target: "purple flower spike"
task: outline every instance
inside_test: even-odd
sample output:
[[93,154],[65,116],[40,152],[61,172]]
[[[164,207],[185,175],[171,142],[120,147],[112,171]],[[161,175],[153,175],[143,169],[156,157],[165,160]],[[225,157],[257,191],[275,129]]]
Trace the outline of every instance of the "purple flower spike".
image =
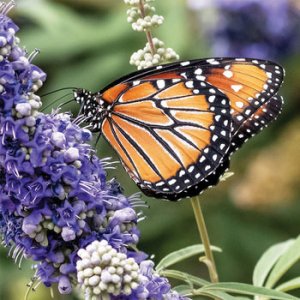
[[[37,285],[41,282],[48,287],[56,283],[61,294],[68,294],[72,292],[73,286],[77,282],[89,288],[89,295],[106,296],[110,299],[126,299],[130,300],[147,299],[185,299],[171,292],[167,279],[159,277],[153,270],[153,265],[146,262],[146,254],[132,250],[138,242],[140,233],[136,226],[138,217],[131,204],[131,200],[123,195],[120,185],[114,180],[107,182],[104,168],[107,164],[96,157],[89,143],[92,138],[91,132],[78,126],[72,120],[70,115],[56,112],[46,115],[39,112],[41,105],[40,97],[35,94],[46,79],[46,74],[31,62],[33,55],[26,56],[26,52],[19,45],[19,40],[15,35],[19,29],[6,14],[13,7],[11,2],[7,4],[0,4],[0,181],[0,232],[5,246],[13,248],[12,256],[19,265],[24,257],[36,261],[35,265]],[[93,269],[87,267],[90,263]]]

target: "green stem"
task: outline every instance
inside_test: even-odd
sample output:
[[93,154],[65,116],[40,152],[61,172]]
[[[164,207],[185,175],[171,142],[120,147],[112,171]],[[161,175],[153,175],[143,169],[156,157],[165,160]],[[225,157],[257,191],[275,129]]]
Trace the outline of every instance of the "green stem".
[[202,261],[207,265],[211,282],[213,283],[217,283],[219,281],[216,267],[214,259],[208,234],[204,218],[200,204],[200,196],[196,196],[191,198],[191,202],[193,209],[198,229],[205,251],[205,257],[200,261]]
[[[156,53],[156,49],[154,43],[153,44],[153,39],[152,34],[150,30],[146,30],[146,34],[147,40],[149,44],[152,56],[153,55]],[[139,3],[141,14],[141,15],[144,19],[145,16],[144,1],[145,0],[140,0]]]

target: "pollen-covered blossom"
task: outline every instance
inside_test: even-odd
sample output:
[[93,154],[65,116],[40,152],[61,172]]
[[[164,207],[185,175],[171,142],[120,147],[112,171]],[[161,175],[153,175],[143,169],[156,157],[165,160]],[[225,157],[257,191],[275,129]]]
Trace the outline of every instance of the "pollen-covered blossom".
[[[139,240],[139,232],[136,226],[139,216],[132,207],[141,202],[137,195],[127,198],[122,194],[120,185],[114,180],[107,181],[104,168],[107,162],[96,157],[89,143],[92,137],[91,131],[79,127],[69,114],[56,112],[46,115],[38,111],[41,106],[40,97],[35,94],[46,79],[46,74],[31,62],[36,52],[29,56],[20,45],[16,33],[19,29],[6,14],[12,8],[12,2],[7,4],[0,3],[0,218],[0,233],[4,245],[10,248],[10,253],[14,260],[21,265],[22,259],[27,258],[35,261],[35,275],[31,283],[32,289],[43,282],[47,287],[57,282],[59,291],[63,294],[70,293],[75,285],[92,272],[87,271],[77,274],[76,264],[80,264],[80,257],[85,255],[84,249],[93,250],[93,243],[104,245],[105,250],[101,257],[107,262],[94,268],[103,268],[101,279],[106,285],[111,280],[115,284],[113,290],[109,284],[105,295],[111,299],[137,299],[136,294],[143,290],[148,299],[164,299],[152,295],[172,295],[168,281],[164,278],[144,276],[142,268],[146,254],[132,250]],[[118,270],[124,269],[124,278],[109,275],[114,270],[110,263],[115,263]],[[95,283],[96,277],[83,282],[86,285]],[[98,262],[92,254],[91,258],[94,265]],[[119,279],[125,284],[118,285]],[[182,299],[179,296],[171,299]]]
[[300,8],[297,1],[291,0],[262,1],[260,0],[217,0],[205,1],[189,0],[189,6],[193,9],[198,10],[201,30],[207,38],[212,47],[213,54],[217,56],[225,56],[256,57],[266,59],[278,59],[299,52],[300,46],[299,28],[300,26]]

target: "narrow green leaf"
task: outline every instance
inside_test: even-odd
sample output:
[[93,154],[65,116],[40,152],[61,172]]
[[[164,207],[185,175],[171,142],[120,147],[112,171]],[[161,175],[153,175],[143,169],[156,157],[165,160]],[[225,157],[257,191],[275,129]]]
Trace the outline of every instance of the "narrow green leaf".
[[253,284],[256,286],[263,286],[264,283],[269,273],[275,264],[278,260],[289,248],[294,242],[296,240],[292,239],[294,240],[288,240],[288,241],[277,244],[269,248],[262,256],[259,260],[255,267],[253,275]]
[[198,290],[206,292],[215,291],[221,291],[231,293],[244,295],[259,296],[267,297],[269,298],[281,300],[299,300],[299,298],[290,295],[282,292],[262,287],[257,287],[252,285],[241,283],[234,283],[228,282],[230,283],[222,283],[210,284],[203,287]]
[[[235,297],[223,292],[219,291],[211,291],[207,292],[202,292],[201,295],[205,295],[207,296],[215,299],[216,298],[223,300],[239,300],[242,298],[238,297]],[[194,295],[198,294],[197,293],[194,292]],[[243,299],[244,300],[245,298]]]
[[224,292],[220,291],[211,291],[205,292],[198,290],[196,290],[192,288],[188,285],[180,285],[175,287],[172,289],[176,291],[180,294],[189,297],[200,295],[206,296],[212,298],[216,298],[224,300],[249,300],[249,298],[244,297],[240,297],[232,296]]
[[272,270],[266,283],[265,286],[269,288],[273,287],[282,276],[300,259],[300,236],[298,236],[296,240],[294,242],[288,249],[279,259]]
[[181,271],[175,270],[171,270],[167,269],[169,270],[163,270],[158,273],[162,276],[180,280],[185,282],[191,285],[192,287],[193,285],[200,286],[204,286],[210,284],[209,282],[205,280],[192,275]]
[[186,285],[179,285],[174,287],[171,289],[177,292],[181,295],[184,295],[191,294],[193,290],[191,287],[192,286]]
[[278,290],[284,292],[290,291],[292,290],[299,289],[300,287],[300,277],[296,277],[296,278],[290,280],[282,284],[277,287],[276,286],[276,290]]
[[[200,255],[198,254],[204,253],[204,246],[201,244],[197,244],[195,245],[189,246],[176,251],[169,254],[162,259],[157,265],[156,269],[159,273],[159,271],[168,267],[183,260],[195,255]],[[213,246],[210,248],[215,251],[221,252],[221,249]]]

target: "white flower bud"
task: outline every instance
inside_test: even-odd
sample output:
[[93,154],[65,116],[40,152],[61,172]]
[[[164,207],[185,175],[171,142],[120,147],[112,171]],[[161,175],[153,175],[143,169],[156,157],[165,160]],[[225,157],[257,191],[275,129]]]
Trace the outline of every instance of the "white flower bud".
[[93,274],[93,269],[91,268],[88,268],[84,269],[83,273],[85,278],[91,277]]
[[64,134],[60,132],[54,132],[53,134],[52,132],[51,140],[52,142],[56,147],[63,148],[66,142],[66,138]]
[[18,103],[15,108],[18,113],[22,116],[30,116],[31,114],[31,105],[27,102],[25,103]]
[[72,147],[68,149],[67,149],[65,153],[64,154],[65,161],[68,162],[68,163],[73,162],[79,159],[79,157],[80,157],[78,148]]
[[101,279],[100,276],[95,275],[91,277],[90,277],[88,281],[88,282],[90,286],[94,286],[98,285]]

